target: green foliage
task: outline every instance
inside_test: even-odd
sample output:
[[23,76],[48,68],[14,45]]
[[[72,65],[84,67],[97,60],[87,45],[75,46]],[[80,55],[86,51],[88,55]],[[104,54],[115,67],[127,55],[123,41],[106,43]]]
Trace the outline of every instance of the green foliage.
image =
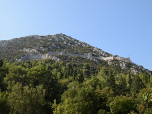
[[134,93],[138,93],[140,89],[144,88],[145,86],[142,81],[138,75],[135,75],[133,79],[133,81],[131,87],[131,91]]
[[6,95],[5,93],[1,93],[0,91],[0,114],[9,114],[10,110],[10,107],[7,100]]
[[84,81],[84,77],[81,71],[77,76],[76,80],[79,82],[83,82]]
[[41,83],[46,91],[45,94],[45,100],[51,102],[53,102],[54,99],[57,99],[57,103],[61,102],[60,101],[60,97],[63,92],[61,84],[59,83],[56,77],[54,77],[50,72],[49,74],[45,74],[42,79],[41,78],[40,85]]
[[39,66],[36,66],[30,69],[28,72],[27,76],[29,80],[30,85],[34,87],[36,87],[39,83],[39,82],[43,77],[43,75],[47,73],[47,71],[45,67],[41,65],[37,65]]
[[126,114],[130,112],[131,110],[136,111],[135,103],[133,98],[124,96],[118,96],[116,97],[115,97],[113,101],[109,104],[110,110],[112,114]]
[[140,72],[139,75],[139,76],[146,87],[146,85],[150,82],[149,79],[150,81],[150,76],[145,73]]
[[115,81],[114,72],[115,71],[111,70],[109,71],[109,75],[106,79],[106,82],[108,86],[112,88],[114,90],[116,87]]
[[5,75],[7,76],[4,78],[4,82],[8,84],[9,81],[12,81],[19,82],[24,86],[28,84],[27,69],[21,66],[14,66],[12,65],[9,69],[9,73]]
[[152,108],[146,108],[144,112],[144,114],[152,114]]
[[[106,87],[100,90],[101,89],[98,89],[96,90],[96,94],[99,102],[100,102],[100,106],[99,104],[100,109],[107,110],[105,111],[110,111],[110,109],[108,105],[106,104],[108,104],[112,101],[108,100],[110,99],[114,96],[114,92],[112,91],[113,90],[108,87]],[[110,101],[110,102],[109,103],[109,101]]]
[[[61,58],[64,57],[68,60],[64,62],[56,62],[50,59],[40,61],[40,60],[27,61],[23,62],[17,62],[9,63],[11,62],[2,61],[0,76],[0,87],[2,91],[0,94],[0,107],[4,107],[0,109],[0,113],[5,114],[11,113],[22,114],[26,113],[33,114],[37,113],[38,114],[68,114],[106,114],[111,113],[115,114],[124,113],[128,113],[132,114],[139,113],[151,113],[152,103],[151,97],[152,95],[151,91],[152,84],[150,80],[149,74],[139,73],[139,75],[132,75],[131,73],[121,72],[116,67],[106,66],[105,61],[101,62],[101,60],[98,65],[92,61],[77,57],[73,58],[66,56],[60,56]],[[76,61],[73,60],[73,63],[69,62],[73,59]],[[52,110],[53,107],[54,113]],[[54,104],[52,104],[54,100]]]
[[98,112],[98,114],[110,114],[110,113],[105,111],[105,110],[100,109]]
[[103,76],[107,76],[108,75],[108,71],[106,67],[102,67],[101,72],[100,70],[99,75]]
[[90,76],[90,67],[88,63],[85,63],[83,66],[83,73],[84,77],[89,78]]
[[126,78],[123,78],[121,73],[118,78],[119,79],[118,82],[119,82],[118,85],[115,86],[117,86],[115,91],[117,92],[114,92],[118,95],[125,95],[127,92],[127,87]]
[[101,90],[102,86],[101,88],[102,84],[102,83],[97,77],[93,76],[92,75],[91,79],[89,79],[85,82],[84,83],[84,84],[89,85],[91,85],[95,90],[97,87],[98,86]]
[[0,63],[0,90],[2,91],[6,90],[5,83],[3,81],[5,76],[5,72],[4,65],[5,64],[3,60],[1,58]]
[[131,75],[130,72],[127,76],[126,81],[127,81],[127,85],[130,87],[131,87],[132,81]]
[[27,113],[32,114],[40,114],[44,113],[43,108],[43,107],[45,104],[44,95],[45,97],[45,91],[42,86],[36,86],[36,88],[32,88],[28,86],[21,87],[23,86],[18,82],[11,88],[11,92],[9,93],[8,100],[9,104],[11,108],[11,113],[19,113],[23,114]]
[[67,76],[72,76],[73,72],[73,65],[72,67],[71,63],[67,63],[66,66]]
[[145,89],[141,89],[139,93],[137,94],[137,98],[136,102],[137,104],[137,108],[140,113],[144,113],[146,109],[147,109],[146,113],[149,109],[146,108],[152,108],[152,89],[151,88],[147,89],[149,88],[143,88]]
[[[97,99],[97,96],[94,89],[89,85],[90,86],[85,86],[81,84],[80,84],[77,82],[73,82],[68,85],[68,87],[69,89],[63,93],[62,98],[62,102],[61,106],[63,106],[64,110],[64,112],[69,111],[69,110],[75,112],[79,113],[80,114],[88,114],[97,113],[97,109],[99,108],[99,103]],[[67,107],[67,103],[68,101],[68,105]],[[70,110],[69,108],[70,106]]]

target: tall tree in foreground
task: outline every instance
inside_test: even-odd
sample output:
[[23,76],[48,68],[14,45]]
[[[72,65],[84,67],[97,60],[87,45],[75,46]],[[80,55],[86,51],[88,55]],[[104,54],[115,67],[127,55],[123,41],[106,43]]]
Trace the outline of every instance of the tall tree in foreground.
[[10,110],[10,107],[8,103],[7,99],[6,95],[7,96],[5,93],[1,93],[0,91],[0,114],[9,114]]
[[5,89],[4,85],[3,80],[5,73],[4,72],[3,63],[4,63],[2,59],[0,59],[0,88],[3,92]]
[[11,108],[11,113],[28,114],[45,114],[45,111],[43,110],[45,103],[46,105],[45,101],[44,96],[45,98],[45,91],[42,86],[36,86],[36,88],[32,88],[28,86],[22,87],[22,86],[18,81],[16,84],[13,82],[9,84],[8,89],[10,92],[8,97],[8,101]]
[[[62,113],[65,114],[94,114],[92,113],[96,114],[100,108],[99,106],[100,102],[99,103],[98,98],[94,88],[89,85],[85,85],[79,84],[79,83],[75,81],[75,82],[70,83],[68,86],[69,89],[63,93],[62,98],[62,103],[57,106],[59,107],[54,107],[56,112],[54,112],[54,114],[58,114],[57,110],[55,109],[60,108],[60,111],[64,112]],[[53,106],[56,106],[55,102]],[[62,107],[62,111],[61,109]]]

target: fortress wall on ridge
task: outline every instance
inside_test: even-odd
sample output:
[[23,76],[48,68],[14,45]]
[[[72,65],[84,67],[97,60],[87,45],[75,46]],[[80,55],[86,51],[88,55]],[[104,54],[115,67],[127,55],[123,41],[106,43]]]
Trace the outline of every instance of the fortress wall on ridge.
[[113,57],[102,57],[103,60],[113,60],[115,58]]
[[43,55],[29,55],[28,58],[29,60],[36,59],[43,59],[42,56]]
[[71,55],[69,56],[73,57],[80,56],[78,54],[66,53],[64,54],[67,55]]
[[20,61],[24,61],[28,60],[28,55],[25,56],[20,58],[22,59],[18,60]]
[[48,54],[49,56],[52,55],[61,55],[61,52],[49,52]]
[[118,57],[112,57],[114,56],[108,57],[103,57],[101,56],[97,57],[92,55],[92,53],[88,53],[87,55],[83,55],[70,53],[66,53],[65,51],[60,51],[62,52],[49,52],[48,54],[40,55],[42,54],[38,55],[27,55],[23,57],[22,56],[20,60],[19,58],[19,61],[23,61],[37,59],[46,59],[50,57],[52,55],[68,55],[72,57],[76,57],[77,56],[85,58],[92,58],[102,60],[115,60],[113,59],[118,60],[123,60],[129,62],[131,62],[129,56],[128,58]]
[[87,55],[82,55],[69,53],[65,53],[65,55],[70,55],[72,57],[76,57],[77,56],[85,58],[87,58]]
[[79,55],[79,56],[84,58],[88,58],[88,55]]

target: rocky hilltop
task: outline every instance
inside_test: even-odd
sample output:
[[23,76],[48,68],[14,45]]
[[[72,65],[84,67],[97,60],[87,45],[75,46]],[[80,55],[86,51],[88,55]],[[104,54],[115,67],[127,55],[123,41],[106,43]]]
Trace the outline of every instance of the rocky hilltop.
[[55,57],[55,55],[68,55],[72,57],[76,57],[77,56],[82,57],[88,59],[93,59],[98,65],[98,60],[100,60],[107,61],[109,65],[118,66],[120,66],[122,70],[123,69],[130,70],[135,74],[136,74],[140,71],[148,73],[151,75],[152,72],[140,65],[138,65],[134,63],[130,60],[130,58],[119,57],[118,55],[113,55],[98,48],[90,45],[84,42],[82,42],[76,39],[61,33],[60,34],[43,36],[36,35],[32,35],[18,38],[14,38],[10,40],[6,40],[0,41],[0,57],[4,59],[5,60],[16,61],[14,60],[22,61],[34,59],[43,59],[52,58],[53,60],[60,61],[60,58]]

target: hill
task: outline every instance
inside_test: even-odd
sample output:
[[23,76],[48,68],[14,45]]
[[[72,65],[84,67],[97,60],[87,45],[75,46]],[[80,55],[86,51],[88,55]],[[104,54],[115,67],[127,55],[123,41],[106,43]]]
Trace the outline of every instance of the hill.
[[135,64],[128,58],[121,57],[117,55],[113,55],[98,48],[92,46],[84,42],[79,41],[63,34],[58,34],[54,35],[42,36],[35,35],[18,38],[6,41],[0,41],[0,57],[6,61],[0,60],[0,107],[1,105],[0,114],[8,114],[12,113],[17,114],[21,114],[25,113],[32,114],[67,114],[65,113],[74,114],[147,114],[152,114],[152,80],[151,71],[145,69],[141,66]]
[[118,55],[113,55],[98,48],[90,45],[84,42],[82,42],[78,40],[64,34],[60,33],[61,34],[42,36],[36,35],[32,35],[18,38],[14,38],[10,40],[6,40],[0,41],[0,58],[1,58],[7,61],[21,61],[33,59],[42,59],[53,58],[51,59],[60,61],[61,59],[61,57],[58,58],[55,56],[60,55],[64,56],[67,55],[74,57],[79,56],[87,59],[91,59],[97,63],[98,65],[99,63],[99,61],[107,61],[107,64],[112,66],[119,67],[124,70],[126,70],[130,71],[135,74],[138,74],[140,70],[141,71],[149,74],[152,75],[152,72],[140,65],[138,65],[134,63],[128,58],[119,57]]

